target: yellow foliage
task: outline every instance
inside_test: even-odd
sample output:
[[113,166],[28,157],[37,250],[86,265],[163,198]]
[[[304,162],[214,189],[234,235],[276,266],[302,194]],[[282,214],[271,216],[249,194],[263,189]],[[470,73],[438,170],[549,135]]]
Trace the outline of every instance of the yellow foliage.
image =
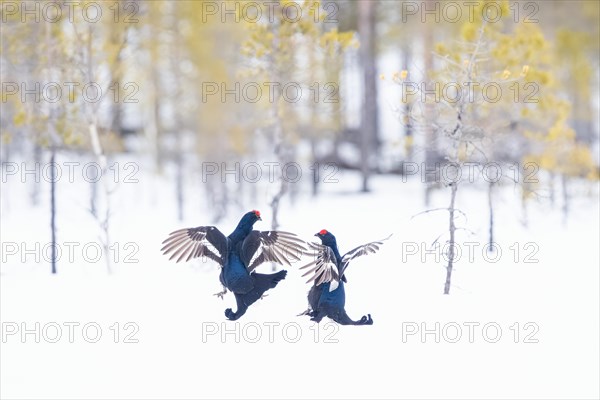
[[[483,32],[482,55],[473,58],[472,53],[484,22],[481,18],[462,23],[460,33],[466,43],[449,40],[436,45],[435,52],[450,60],[429,77],[440,83],[457,82],[464,78],[464,74],[470,71],[472,77],[496,77],[496,84],[501,84],[505,94],[499,103],[480,102],[475,105],[469,104],[462,110],[469,113],[476,108],[475,116],[482,125],[495,118],[507,119],[506,115],[513,115],[519,123],[515,125],[517,132],[529,141],[533,153],[523,157],[525,161],[530,160],[539,164],[541,168],[574,176],[587,176],[598,175],[598,168],[594,163],[590,148],[576,141],[576,132],[569,124],[573,117],[570,104],[558,91],[562,78],[558,73],[561,64],[566,64],[576,84],[572,85],[586,98],[593,72],[584,49],[592,48],[586,43],[592,40],[589,34],[572,32],[559,32],[556,46],[547,40],[539,24],[521,22],[510,25],[510,29],[503,29],[499,23],[487,23]],[[457,155],[461,160],[468,157],[466,149],[460,146]],[[479,2],[475,15],[479,15],[486,2]],[[506,15],[512,15],[508,8],[508,2],[502,2]],[[481,96],[481,89],[475,89],[475,96]],[[497,80],[508,81],[505,85]],[[475,64],[469,65],[471,59]],[[483,86],[485,82],[478,82]]]
[[[516,26],[513,34],[500,34],[496,45],[492,52],[493,57],[502,60],[508,68],[532,65],[548,65],[552,63],[552,57],[550,45],[544,36],[538,24],[521,23]],[[527,75],[527,68],[523,67],[522,75]]]
[[405,150],[406,152],[410,152],[414,145],[414,138],[411,134],[411,136],[406,136],[405,139],[404,144]]
[[12,141],[13,137],[11,133],[7,131],[3,130],[1,134],[0,133],[1,143],[6,144],[10,144]]
[[246,128],[238,124],[234,124],[229,130],[229,138],[230,144],[229,142],[231,148],[236,154],[240,155],[244,154],[247,147],[246,142]]
[[338,32],[337,28],[334,28],[327,32],[326,32],[320,36],[319,41],[321,47],[327,50],[329,55],[333,56],[340,53],[348,48],[354,48],[358,47],[358,42],[355,38],[353,32]]
[[17,127],[24,125],[26,122],[27,116],[25,112],[25,110],[21,110],[13,116],[13,124]]
[[586,177],[589,179],[593,179],[596,174],[597,176],[598,167],[595,163],[590,148],[584,145],[575,143],[567,155],[567,164],[569,167],[567,171],[568,174],[582,177]]
[[581,98],[583,102],[588,102],[591,95],[590,88],[593,75],[593,66],[586,52],[593,51],[597,55],[599,50],[595,46],[597,39],[592,36],[589,32],[578,32],[561,28],[556,35],[556,45],[555,47],[556,57],[559,63],[565,70],[567,77],[564,81],[564,85],[567,90],[573,91],[576,96]]
[[[342,52],[359,46],[353,31],[341,32],[336,28],[329,29],[324,20],[327,14],[319,1],[297,1],[287,0],[279,3],[281,8],[292,3],[301,8],[300,20],[292,21],[280,12],[274,12],[275,23],[247,23],[242,25],[248,34],[241,47],[242,55],[252,61],[251,66],[247,68],[245,76],[266,81],[293,82],[299,83],[310,94],[302,98],[298,103],[287,101],[276,92],[274,100],[258,102],[255,106],[261,108],[260,112],[266,116],[260,120],[260,127],[273,127],[277,125],[286,144],[292,145],[300,140],[300,133],[307,130],[299,128],[304,125],[317,126],[327,119],[326,125],[336,131],[341,124],[341,115],[339,102],[328,104],[319,104],[317,112],[316,101],[311,101],[317,96],[331,95],[331,90],[325,88],[323,82],[334,83],[339,80],[339,72],[342,67]],[[307,54],[307,58],[298,58],[299,53]],[[308,114],[303,108],[308,105]],[[247,132],[249,127],[243,125]]]
[[446,46],[442,43],[437,43],[435,46],[435,52],[443,56],[449,53],[449,52]]
[[478,26],[473,23],[465,23],[461,28],[461,35],[463,39],[467,41],[471,41],[471,42],[476,40],[477,34]]
[[554,124],[550,128],[547,134],[533,133],[528,131],[528,136],[542,145],[541,150],[535,154],[528,155],[528,158],[539,164],[542,169],[553,171],[571,176],[576,176],[591,179],[596,179],[598,168],[594,161],[590,148],[586,145],[577,142],[575,132],[572,128],[567,125],[566,121],[569,115],[568,106],[565,102],[559,102],[557,106],[557,117]]

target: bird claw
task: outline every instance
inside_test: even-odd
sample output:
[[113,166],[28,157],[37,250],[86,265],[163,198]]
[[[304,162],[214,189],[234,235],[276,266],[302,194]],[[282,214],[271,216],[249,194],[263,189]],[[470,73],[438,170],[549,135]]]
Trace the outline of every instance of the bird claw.
[[306,310],[299,314],[296,315],[299,316],[307,315],[312,317],[313,316],[313,312],[310,308]]
[[221,292],[215,293],[214,296],[216,296],[223,300],[224,299],[224,295],[227,293],[227,289],[225,289]]
[[227,319],[232,320],[237,320],[236,312],[235,314],[230,307],[225,310],[225,315]]
[[370,314],[366,315],[368,316],[363,316],[360,321],[361,324],[364,325],[372,325],[373,323],[373,321]]

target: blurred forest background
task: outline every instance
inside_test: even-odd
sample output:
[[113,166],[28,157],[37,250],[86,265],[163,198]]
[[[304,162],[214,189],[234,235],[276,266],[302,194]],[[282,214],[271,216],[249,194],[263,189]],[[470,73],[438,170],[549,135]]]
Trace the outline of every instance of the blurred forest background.
[[[463,2],[357,1],[281,1],[277,2],[149,1],[118,0],[97,2],[82,1],[72,9],[45,1],[2,2],[2,41],[0,57],[2,87],[1,160],[4,168],[11,162],[49,163],[58,156],[99,163],[104,179],[90,183],[86,202],[108,233],[109,197],[114,188],[107,176],[114,160],[136,162],[144,173],[167,178],[169,183],[155,189],[172,192],[178,209],[165,210],[183,221],[190,191],[203,187],[203,209],[211,209],[211,223],[252,206],[261,185],[269,186],[274,229],[280,200],[291,201],[302,192],[318,197],[321,183],[337,169],[356,170],[362,178],[355,192],[370,191],[370,178],[378,174],[414,175],[409,179],[424,179],[422,198],[427,203],[430,191],[446,189],[444,184],[415,172],[413,167],[435,169],[445,164],[490,163],[522,169],[516,178],[489,183],[490,205],[494,185],[518,185],[525,210],[529,199],[544,195],[568,216],[571,181],[598,183],[599,53],[599,1],[477,1],[468,7]],[[250,162],[259,164],[265,174],[269,162],[299,163],[303,179],[286,179],[279,167],[271,183],[263,177],[258,185],[243,177]],[[31,206],[47,207],[38,200],[46,184],[43,179],[29,188]],[[239,182],[220,173],[242,167]],[[217,164],[219,173],[206,173]],[[270,94],[269,83],[279,84]]]
[[[296,0],[219,1],[205,0],[76,0],[34,1],[0,0],[0,382],[0,398],[283,398],[516,398],[598,399],[600,239],[600,0],[464,0]],[[169,231],[212,224],[228,235],[244,213],[257,208],[263,214],[256,230],[282,229],[310,241],[321,228],[335,233],[341,254],[361,244],[389,238],[376,254],[353,260],[344,304],[353,319],[371,312],[376,324],[364,329],[317,323],[299,314],[306,306],[308,253],[293,266],[264,263],[256,272],[287,268],[288,278],[237,322],[225,321],[222,309],[236,304],[233,294],[219,300],[218,265],[204,255],[179,264],[160,253]],[[336,355],[330,363],[343,382],[301,379],[325,351]],[[252,365],[240,374],[227,374],[232,365]]]

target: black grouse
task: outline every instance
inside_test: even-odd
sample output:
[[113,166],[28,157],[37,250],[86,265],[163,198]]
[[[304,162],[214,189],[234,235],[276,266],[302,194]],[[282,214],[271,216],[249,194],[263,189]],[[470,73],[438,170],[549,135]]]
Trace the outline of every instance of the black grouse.
[[326,316],[343,325],[372,325],[373,321],[370,314],[364,316],[358,321],[353,321],[347,314],[345,310],[345,294],[344,285],[347,281],[345,273],[350,261],[361,256],[376,252],[386,239],[372,242],[359,246],[341,256],[339,252],[335,236],[324,229],[314,235],[321,239],[322,244],[312,243],[308,244],[315,260],[299,269],[312,268],[301,276],[312,275],[306,283],[313,282],[313,285],[308,294],[309,309],[299,315],[309,315],[313,321],[320,322]]
[[286,277],[287,271],[283,270],[272,274],[261,274],[252,271],[259,265],[265,262],[270,262],[290,266],[292,262],[299,261],[302,254],[306,251],[305,242],[292,233],[279,231],[259,231],[253,230],[253,224],[261,219],[259,211],[253,210],[244,215],[233,232],[227,237],[217,228],[213,226],[204,226],[182,229],[172,232],[167,239],[163,241],[164,245],[161,250],[166,255],[172,253],[170,259],[177,258],[177,262],[205,256],[217,262],[221,267],[220,280],[223,286],[224,290],[216,295],[222,298],[228,290],[234,293],[237,304],[237,311],[233,312],[231,308],[225,310],[226,317],[231,320],[237,320],[246,312],[248,307],[262,297],[266,291],[275,287],[280,281]]

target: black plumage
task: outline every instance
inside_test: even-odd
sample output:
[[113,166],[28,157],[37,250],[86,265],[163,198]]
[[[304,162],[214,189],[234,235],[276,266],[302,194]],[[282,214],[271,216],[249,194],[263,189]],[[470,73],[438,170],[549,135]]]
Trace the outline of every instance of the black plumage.
[[203,226],[177,230],[171,233],[168,238],[164,240],[162,250],[165,255],[171,254],[170,260],[174,259],[178,262],[205,256],[218,263],[221,267],[220,280],[224,288],[223,292],[215,294],[222,298],[228,290],[234,293],[238,310],[234,312],[229,308],[225,310],[226,317],[231,320],[235,320],[239,318],[246,312],[248,307],[262,297],[266,291],[275,287],[279,282],[285,278],[287,271],[283,270],[272,274],[261,274],[254,272],[255,268],[266,261],[290,266],[292,262],[299,261],[302,255],[306,250],[305,242],[292,233],[280,231],[253,231],[253,224],[261,219],[258,211],[254,210],[245,214],[234,231],[227,237],[214,226]]
[[353,321],[347,314],[345,310],[345,291],[344,284],[347,283],[346,270],[350,262],[356,258],[365,255],[375,253],[387,238],[379,241],[372,242],[356,247],[342,256],[339,252],[335,236],[326,230],[322,230],[314,236],[321,238],[321,244],[315,243],[308,243],[310,254],[314,257],[313,261],[300,268],[308,270],[302,276],[311,276],[306,283],[313,283],[308,295],[309,309],[299,315],[309,315],[313,321],[320,322],[326,316],[343,325],[371,325],[373,321],[370,314],[364,316],[358,321]]

